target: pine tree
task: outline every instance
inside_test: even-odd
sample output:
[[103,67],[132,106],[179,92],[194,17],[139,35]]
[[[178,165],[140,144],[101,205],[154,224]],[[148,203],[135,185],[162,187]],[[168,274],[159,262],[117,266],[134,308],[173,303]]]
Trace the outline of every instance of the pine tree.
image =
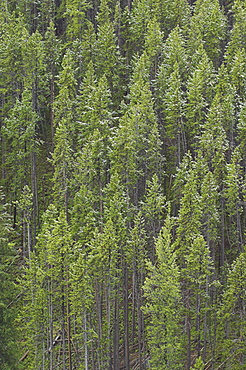
[[61,209],[63,208],[68,214],[69,198],[69,191],[70,185],[71,175],[73,168],[72,163],[72,159],[71,138],[69,134],[69,129],[68,129],[66,120],[62,119],[56,129],[55,136],[55,146],[54,151],[52,155],[52,163],[54,167],[53,184],[53,200]]
[[[180,270],[180,276],[182,283],[183,309],[183,314],[185,317],[184,328],[186,335],[184,344],[187,355],[187,369],[192,365],[191,354],[195,351],[199,357],[203,347],[203,359],[206,359],[208,349],[207,345],[209,333],[208,328],[212,322],[214,313],[212,309],[213,290],[210,288],[214,283],[214,265],[210,248],[212,247],[211,242],[214,230],[214,224],[217,220],[213,220],[211,217],[207,219],[210,235],[204,234],[211,244],[208,246],[202,233],[202,222],[205,216],[209,217],[209,212],[215,209],[210,207],[214,207],[214,197],[211,196],[211,206],[204,205],[203,199],[206,181],[212,177],[208,175],[201,188],[201,196],[199,193],[199,173],[197,164],[193,162],[188,173],[188,177],[183,186],[183,196],[180,202],[179,218],[177,220],[177,236],[174,244],[178,247],[177,253]],[[211,309],[208,315],[208,306]],[[181,179],[179,174],[179,182]]]
[[165,210],[166,206],[166,198],[163,194],[162,188],[159,182],[157,174],[154,174],[151,180],[148,180],[146,186],[147,184],[146,194],[142,203],[141,204],[141,208],[145,222],[145,229],[147,236],[149,257],[154,264],[155,258],[155,251],[154,244],[155,240],[158,236],[161,229],[163,223]]
[[181,295],[179,279],[179,271],[176,259],[176,255],[172,241],[172,230],[173,222],[168,214],[165,225],[161,231],[155,245],[157,257],[157,262],[154,266],[149,262],[147,266],[150,274],[145,280],[144,289],[146,300],[144,308],[144,312],[150,316],[149,323],[147,327],[148,343],[149,347],[151,368],[156,369],[182,369],[181,345],[182,340],[180,324],[179,307],[181,303]]
[[201,53],[201,58],[197,65],[194,69],[191,76],[188,80],[187,86],[188,90],[187,95],[186,116],[186,120],[185,124],[187,132],[187,147],[190,149],[196,145],[199,137],[201,133],[201,128],[204,124],[207,116],[208,109],[212,101],[214,93],[214,83],[215,78],[212,63],[208,58],[203,47],[197,52]]
[[[144,294],[143,287],[146,275],[146,266],[145,261],[148,253],[147,242],[147,234],[144,226],[144,219],[141,211],[139,211],[133,219],[128,244],[128,248],[126,248],[124,276],[125,280],[124,287],[124,320],[126,332],[124,333],[125,343],[125,347],[130,347],[125,350],[125,354],[128,354],[129,360],[133,357],[133,349],[137,347],[136,360],[140,369],[144,368],[148,357],[148,351],[146,347],[146,322],[142,307],[144,303]],[[129,299],[129,292],[131,295],[131,299]]]
[[6,13],[7,19],[2,18],[0,23],[1,31],[1,51],[0,64],[2,69],[1,78],[1,97],[3,105],[2,109],[4,114],[14,105],[17,98],[19,98],[23,87],[24,66],[23,61],[23,45],[29,37],[28,33],[24,24],[23,19],[11,17],[8,13]]
[[146,52],[150,59],[152,66],[150,73],[150,76],[151,80],[155,80],[157,74],[158,62],[159,56],[160,58],[162,43],[162,39],[163,35],[162,34],[160,25],[156,18],[157,17],[152,17],[147,26],[147,30],[145,38],[145,44],[144,48]]
[[51,137],[52,145],[54,144],[53,139],[54,141],[54,105],[56,86],[55,82],[58,71],[59,64],[60,60],[60,50],[61,46],[58,39],[55,34],[55,26],[53,22],[50,22],[49,27],[48,26],[44,38],[44,62],[46,66],[46,74],[49,86],[46,88],[49,90],[50,94],[48,101],[46,101],[47,107],[48,112],[46,114],[48,115],[50,123],[50,131],[47,126],[45,129],[45,133],[46,135],[50,132]]
[[[225,129],[223,125],[224,115],[223,117],[220,101],[219,95],[216,95],[209,110],[207,119],[204,125],[203,131],[200,139],[199,148],[204,158],[209,165],[209,169],[213,171],[217,182],[223,177],[225,158],[226,152],[228,149],[228,141],[227,141]],[[215,126],[215,121],[217,123]]]
[[219,1],[205,0],[198,0],[195,4],[194,14],[192,18],[192,22],[197,26],[201,34],[202,38],[204,42],[204,46],[209,58],[213,61],[215,67],[219,68],[217,67],[221,64],[222,47],[225,40],[226,21],[225,17],[221,11]]
[[86,17],[86,11],[91,8],[91,5],[85,0],[83,2],[76,0],[69,0],[67,1],[66,2],[66,8],[64,14],[64,15],[67,19],[66,30],[66,36],[67,41],[72,41],[76,39],[81,39],[84,29],[84,25]]
[[190,12],[189,3],[185,0],[179,0],[171,1],[169,0],[164,3],[159,0],[155,2],[150,2],[153,14],[156,16],[160,23],[163,32],[165,37],[169,35],[176,26],[178,26],[185,30],[189,23],[190,17]]
[[[94,327],[91,320],[93,308],[94,298],[93,294],[94,290],[93,282],[91,276],[91,271],[88,259],[88,249],[86,245],[82,243],[83,239],[81,237],[73,247],[73,253],[74,257],[70,264],[69,268],[70,272],[69,283],[70,314],[71,330],[71,339],[75,355],[73,359],[74,366],[84,366],[85,369],[88,369],[93,357],[93,347],[92,342],[96,341]],[[92,239],[91,235],[90,242]]]
[[245,103],[243,103],[241,108],[240,110],[238,126],[237,125],[238,135],[238,142],[239,142],[238,146],[242,160],[242,168],[245,172],[245,143],[246,145],[245,138],[246,140],[245,132],[245,128],[246,116],[245,118],[246,108]]
[[81,59],[84,63],[82,65],[83,69],[84,74],[85,72],[88,68],[90,61],[94,62],[96,57],[95,55],[96,47],[95,48],[96,42],[96,34],[94,26],[92,22],[87,19],[86,19],[84,28],[85,27],[84,31],[82,35],[82,39],[79,45],[81,46],[79,50],[81,54]]
[[225,209],[227,216],[227,229],[230,230],[228,239],[229,245],[227,253],[227,259],[232,262],[238,254],[242,251],[243,238],[241,218],[242,212],[242,172],[239,164],[241,159],[239,153],[236,148],[233,153],[231,163],[226,164],[226,174],[224,182],[225,183],[224,190],[223,194],[225,198]]
[[75,101],[76,93],[76,81],[74,77],[72,54],[70,50],[68,50],[63,59],[62,66],[62,70],[59,76],[59,85],[60,89],[55,102],[55,121],[56,127],[54,139],[54,150],[52,156],[52,163],[54,167],[53,183],[54,195],[54,199],[59,206],[63,206],[66,212],[68,212],[69,196],[69,191],[72,169],[72,154],[74,146],[75,136],[74,109],[76,100]]
[[230,151],[232,152],[235,146],[236,126],[236,121],[240,105],[240,101],[237,97],[236,86],[231,84],[229,74],[224,65],[223,63],[219,71],[218,78],[218,82],[215,89],[216,94],[214,100],[215,98],[216,103],[219,107],[221,113],[222,121],[221,119],[222,124],[227,136],[228,142],[230,146]]
[[244,251],[236,258],[229,271],[227,285],[223,295],[222,304],[219,314],[220,324],[220,330],[218,333],[218,338],[217,355],[219,359],[218,365],[223,362],[227,368],[241,369],[245,368],[245,355],[244,357],[245,349],[244,341],[245,331],[245,257],[245,253]]
[[[36,132],[36,126],[38,121],[38,117],[32,106],[32,95],[29,89],[23,91],[22,100],[17,100],[15,106],[10,110],[9,115],[5,120],[5,124],[2,128],[2,134],[6,147],[5,153],[6,157],[4,161],[5,185],[8,190],[8,196],[12,203],[20,200],[21,196],[21,192],[25,185],[28,185],[33,195],[32,198],[32,206],[33,210],[32,215],[32,239],[31,244],[35,245],[36,225],[38,204],[37,203],[37,190],[35,166],[36,162],[37,146],[38,142]],[[15,205],[14,216],[14,227],[22,220],[17,220],[16,207]]]
[[[29,318],[25,325],[24,335],[26,347],[30,352],[27,358],[27,367],[39,369],[48,368],[52,368],[61,362],[60,366],[61,370],[72,369],[70,318],[69,280],[71,257],[71,236],[64,211],[58,212],[54,205],[50,205],[44,214],[42,227],[37,239],[37,245],[35,250],[26,269],[26,274],[23,278],[24,282],[27,287],[26,298],[29,304],[24,307],[20,318],[22,323],[27,316]],[[55,338],[59,335],[59,341]],[[60,345],[57,346],[57,340]]]
[[100,9],[97,17],[98,25],[97,39],[95,43],[95,58],[94,62],[96,74],[99,76],[105,75],[108,81],[114,102],[117,107],[122,98],[124,92],[124,86],[121,80],[121,67],[123,63],[122,58],[116,46],[116,37],[110,13],[110,9],[109,7],[108,0],[103,0],[100,5]]
[[[131,199],[136,203],[143,196],[146,186],[146,181],[151,178],[155,172],[160,176],[161,165],[162,161],[161,154],[161,146],[157,121],[153,107],[153,100],[148,80],[148,60],[144,53],[136,64],[133,75],[133,79],[130,91],[130,101],[125,110],[124,114],[121,118],[119,124],[119,128],[114,142],[112,156],[112,172],[117,173],[122,177],[122,181],[126,184]],[[126,161],[128,165],[126,169],[125,165]]]
[[[120,250],[119,239],[111,219],[105,222],[102,232],[95,230],[94,237],[91,241],[92,250],[88,257],[88,261],[95,297],[95,303],[96,307],[92,311],[94,315],[90,314],[93,318],[93,328],[97,334],[93,346],[91,350],[97,350],[96,361],[103,367],[110,367],[112,353],[117,357],[113,360],[115,369],[119,364],[117,358],[119,355],[119,349],[114,346],[113,337],[115,335],[119,344],[119,334],[117,326],[119,325],[113,314],[117,300],[121,301],[121,294],[120,281],[121,275],[119,262],[120,258]],[[118,298],[115,297],[118,293]]]
[[201,194],[202,222],[202,233],[205,239],[212,256],[214,263],[216,263],[217,246],[219,238],[220,214],[220,201],[219,184],[215,180],[213,173],[206,168],[203,174],[200,170],[199,176],[201,179],[201,186],[200,190]]
[[19,292],[19,289],[16,283],[18,273],[16,267],[16,253],[11,242],[11,233],[13,232],[11,224],[11,218],[7,211],[7,204],[5,204],[4,195],[1,187],[0,192],[0,247],[1,251],[0,258],[0,339],[1,343],[0,350],[0,365],[3,370],[10,370],[17,367],[18,356],[20,356],[19,350],[17,344],[18,339],[17,326],[15,321],[17,313],[17,304]]
[[128,317],[124,318],[123,303],[126,298],[124,292],[127,287],[127,281],[125,273],[127,246],[127,206],[128,200],[125,196],[123,188],[120,184],[118,177],[113,177],[107,186],[104,191],[104,220],[95,231],[88,252],[88,266],[95,297],[94,309],[91,312],[88,318],[90,321],[93,329],[97,334],[92,343],[91,352],[97,350],[97,356],[93,359],[98,361],[103,366],[109,366],[116,370],[119,366],[121,358],[124,362],[127,367],[127,353],[122,355],[119,348],[120,340],[124,343],[125,350],[129,348],[126,339],[122,332],[128,328],[127,323]]
[[58,85],[59,87],[59,92],[57,95],[55,102],[55,121],[57,125],[64,118],[67,122],[67,126],[72,136],[74,131],[73,122],[73,110],[75,102],[76,94],[76,88],[77,88],[76,84],[74,68],[74,62],[72,52],[68,49],[66,53],[63,58],[62,65],[62,69],[59,75]]
[[181,272],[181,278],[183,281],[185,292],[186,305],[185,307],[187,331],[187,337],[188,356],[187,360],[188,364],[191,364],[191,354],[195,349],[199,357],[201,354],[202,349],[204,359],[207,355],[206,351],[208,334],[209,334],[207,327],[208,322],[210,322],[209,317],[207,314],[207,309],[211,304],[211,299],[209,289],[210,277],[213,273],[213,264],[210,256],[210,252],[202,235],[195,237],[194,238],[190,245],[185,252],[185,259],[184,266]]
[[112,112],[112,98],[108,83],[105,75],[102,75],[97,81],[92,63],[90,63],[78,95],[78,109],[77,107],[78,120],[76,125],[79,145],[77,150],[81,150],[95,130],[98,130],[107,142],[114,124],[114,118]]
[[129,31],[128,40],[126,40],[130,43],[128,53],[131,57],[134,53],[141,53],[144,45],[144,36],[147,32],[147,26],[151,19],[151,5],[149,1],[145,0],[138,0],[133,2],[131,11],[129,15]]
[[168,87],[168,79],[173,72],[175,65],[181,78],[182,84],[187,78],[188,69],[187,62],[187,56],[185,46],[185,40],[181,29],[177,26],[170,32],[163,46],[162,57],[162,61],[159,72],[158,81],[157,80],[158,86],[158,93],[160,97],[160,100],[162,100]]
[[201,357],[198,357],[196,360],[195,365],[194,363],[194,367],[192,367],[192,370],[204,370],[204,364]]
[[184,94],[182,90],[182,85],[180,76],[178,63],[176,62],[174,65],[174,71],[170,75],[168,79],[168,85],[167,89],[163,99],[164,131],[164,139],[167,144],[166,157],[168,164],[169,162],[168,175],[173,170],[179,165],[183,156],[187,150],[187,143],[184,120],[184,107],[185,103]]
[[233,27],[230,33],[230,38],[229,42],[227,46],[226,55],[226,59],[229,65],[232,63],[232,60],[236,54],[239,49],[243,50],[245,47],[245,22],[244,22],[246,10],[245,8],[245,4],[240,0],[236,1],[234,1],[233,8],[232,6],[233,12]]

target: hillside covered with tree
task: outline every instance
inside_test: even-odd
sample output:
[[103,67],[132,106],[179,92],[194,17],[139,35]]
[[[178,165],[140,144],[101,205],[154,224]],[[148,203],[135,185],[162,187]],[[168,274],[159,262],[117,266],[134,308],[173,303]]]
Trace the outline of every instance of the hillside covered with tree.
[[245,247],[246,197],[246,4],[243,0],[2,0],[0,7],[0,136],[1,144],[0,223],[0,370],[246,370],[246,251]]

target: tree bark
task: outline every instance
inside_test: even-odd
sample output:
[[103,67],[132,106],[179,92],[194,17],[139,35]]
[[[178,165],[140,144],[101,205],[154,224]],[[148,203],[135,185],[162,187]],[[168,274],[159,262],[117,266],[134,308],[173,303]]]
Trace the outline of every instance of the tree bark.
[[128,305],[128,269],[125,261],[124,264],[124,285],[123,289],[124,295],[124,340],[124,368],[125,370],[129,370],[130,369],[129,358],[129,327],[128,318],[129,314]]
[[[120,369],[119,354],[119,300],[117,292],[115,298],[114,317],[114,334],[113,361],[113,370],[118,370]],[[119,289],[116,290],[119,291]],[[117,287],[118,289],[118,284]]]

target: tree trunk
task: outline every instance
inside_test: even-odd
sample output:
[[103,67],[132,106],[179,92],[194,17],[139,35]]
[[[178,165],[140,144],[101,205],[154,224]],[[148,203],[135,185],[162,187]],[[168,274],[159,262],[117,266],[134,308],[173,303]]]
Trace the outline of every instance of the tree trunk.
[[220,257],[220,266],[218,267],[222,268],[224,266],[225,252],[225,229],[224,212],[224,201],[225,203],[224,197],[222,197],[221,202],[221,245],[219,259]]
[[124,298],[124,368],[125,370],[129,370],[130,369],[129,360],[129,336],[128,311],[128,269],[125,261],[124,263],[124,285],[123,289],[124,295],[123,300]]
[[33,151],[31,154],[31,185],[33,197],[33,234],[33,243],[31,244],[35,245],[36,243],[36,231],[37,225],[36,227],[38,208],[38,199],[37,182],[36,163],[36,153]]
[[50,88],[51,92],[51,101],[50,114],[51,132],[51,145],[52,153],[54,150],[54,101],[55,97],[54,84],[54,68],[52,64],[52,68],[51,73],[52,73],[51,84]]
[[70,310],[69,293],[69,278],[68,265],[67,267],[67,274],[66,281],[67,279],[66,286],[66,291],[67,309],[67,327],[68,353],[68,359],[69,365],[68,369],[71,370],[72,370],[72,360],[71,343],[71,331],[70,314]]
[[50,346],[49,344],[50,364],[50,370],[53,370],[53,312],[52,293],[52,281],[49,281],[48,285],[49,303],[49,338]]
[[87,316],[85,312],[84,317],[84,343],[85,353],[84,351],[85,359],[85,370],[88,370],[89,369],[88,365],[89,367],[89,361],[88,350],[88,346],[87,341],[88,343],[87,330]]
[[[119,354],[119,298],[117,292],[115,298],[114,317],[114,334],[113,353],[113,370],[118,370],[120,369]],[[119,291],[119,287],[117,284],[117,291]]]

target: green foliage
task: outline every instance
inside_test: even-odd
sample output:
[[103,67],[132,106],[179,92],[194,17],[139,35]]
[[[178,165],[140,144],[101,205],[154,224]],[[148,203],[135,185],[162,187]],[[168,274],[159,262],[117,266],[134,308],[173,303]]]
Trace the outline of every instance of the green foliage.
[[155,245],[157,257],[157,262],[155,266],[150,263],[146,264],[150,274],[145,280],[144,289],[146,299],[146,303],[143,309],[146,314],[150,315],[150,320],[147,329],[149,348],[151,357],[150,362],[153,369],[182,369],[180,354],[182,340],[179,323],[179,308],[181,296],[179,281],[179,271],[176,260],[176,255],[172,241],[171,231],[172,225],[172,220],[168,214],[165,225],[161,231]]
[[192,370],[204,370],[204,366],[205,366],[203,362],[201,357],[198,357],[196,360],[194,367],[192,367]]
[[207,0],[198,0],[195,4],[194,15],[191,22],[195,25],[196,29],[200,32],[207,53],[209,58],[213,61],[215,67],[218,67],[221,61],[221,46],[225,40],[226,32],[226,20],[220,8],[219,1]]
[[78,38],[80,39],[84,30],[83,26],[86,18],[86,11],[91,8],[91,5],[87,2],[89,1],[85,0],[83,2],[76,0],[68,0],[70,1],[66,1],[66,9],[63,16],[67,16],[68,21],[66,29],[67,37],[70,41],[71,40]]
[[57,354],[57,350],[52,351],[48,348],[52,348],[53,335],[60,330],[64,330],[65,321],[68,316],[67,306],[68,298],[68,290],[69,268],[71,260],[71,235],[64,211],[59,214],[54,205],[50,205],[43,217],[43,223],[42,228],[37,238],[37,244],[36,249],[32,256],[26,269],[26,273],[23,277],[23,282],[26,288],[25,298],[28,304],[23,307],[23,311],[20,318],[22,324],[25,324],[24,338],[26,347],[32,354],[27,359],[27,366],[38,369],[46,366],[50,366],[55,359]]
[[216,95],[209,111],[207,119],[204,125],[204,129],[202,135],[200,139],[200,149],[203,156],[209,166],[209,168],[213,170],[217,181],[222,178],[224,170],[225,154],[228,149],[228,142],[226,138],[225,130],[222,123],[224,118],[219,100],[219,95]]
[[226,58],[230,64],[238,49],[244,49],[245,47],[245,20],[246,12],[245,5],[242,1],[238,0],[240,1],[235,1],[233,8],[233,16],[234,18],[233,27],[231,31],[231,35],[230,40],[227,47],[226,54]]
[[157,57],[161,50],[162,40],[162,34],[160,25],[156,18],[154,17],[148,24],[146,36],[145,41],[145,49],[147,53],[151,59],[155,57]]
[[[24,77],[24,86],[28,87],[33,85],[37,85],[36,88],[37,90],[40,85],[44,76],[45,67],[44,66],[44,54],[42,38],[41,34],[37,31],[28,38],[26,42],[23,42],[22,48],[24,69],[25,74]],[[34,91],[39,95],[41,96],[40,91]]]
[[145,228],[147,232],[148,238],[149,248],[150,248],[149,252],[152,256],[153,259],[152,250],[154,246],[154,240],[158,235],[160,231],[163,221],[164,217],[164,213],[166,206],[166,199],[163,193],[158,179],[157,174],[154,174],[151,180],[147,180],[147,185],[146,194],[142,203],[142,210],[145,221]]
[[203,234],[206,240],[207,244],[211,251],[213,257],[213,261],[215,261],[215,251],[217,243],[218,237],[220,219],[219,212],[219,186],[216,182],[214,176],[212,172],[208,170],[206,174],[204,174],[201,185],[201,196],[202,218],[202,226]]
[[123,60],[118,49],[116,45],[116,37],[113,24],[110,18],[110,14],[108,2],[107,0],[103,0],[100,5],[100,10],[98,14],[98,29],[97,38],[95,42],[95,51],[96,55],[93,61],[94,62],[96,74],[99,76],[105,75],[108,81],[111,90],[113,94],[113,101],[117,106],[122,98],[122,94],[125,92],[122,85],[122,81],[120,77],[122,71]]
[[76,94],[76,81],[74,75],[75,74],[73,56],[71,50],[68,49],[66,53],[63,58],[62,65],[62,69],[59,75],[58,85],[59,87],[59,92],[56,99],[55,104],[55,120],[58,124],[62,119],[66,119],[69,123],[69,128],[72,134],[72,128],[73,107]]
[[1,251],[0,258],[0,339],[1,343],[0,350],[0,365],[2,370],[10,370],[17,367],[16,366],[19,354],[19,350],[17,348],[17,339],[18,341],[16,322],[15,322],[17,310],[16,302],[19,291],[16,281],[18,272],[16,268],[16,254],[11,242],[10,244],[11,234],[13,233],[10,216],[7,211],[7,206],[4,201],[4,195],[1,187],[0,192],[0,247]]
[[201,58],[188,81],[187,87],[188,89],[187,96],[186,117],[186,121],[185,125],[187,128],[187,139],[189,147],[196,146],[196,144],[201,132],[200,127],[204,125],[207,115],[208,109],[212,101],[214,92],[214,84],[215,78],[212,63],[208,58],[206,53],[202,47],[201,50]]
[[194,239],[200,235],[201,221],[201,199],[200,195],[198,191],[198,186],[195,171],[191,171],[188,175],[187,180],[183,187],[183,196],[181,199],[180,204],[179,219],[177,229],[177,238],[176,242],[179,246],[180,250],[180,257],[184,257],[183,253],[189,248]]
[[112,105],[111,94],[105,74],[97,81],[92,63],[90,62],[82,84],[78,98],[78,119],[76,127],[78,137],[78,141],[80,145],[77,149],[81,149],[95,130],[99,130],[99,131],[106,141],[108,141],[113,123],[113,117],[111,109]]
[[181,29],[177,26],[170,32],[163,46],[163,57],[162,55],[163,60],[160,69],[158,80],[160,87],[160,92],[163,97],[166,87],[168,86],[167,79],[171,74],[174,70],[175,65],[177,65],[178,71],[181,77],[182,82],[186,78],[187,74],[187,57],[185,47],[185,41]]
[[[145,191],[146,181],[152,177],[155,172],[160,174],[161,163],[160,146],[161,146],[156,116],[153,107],[153,99],[151,93],[149,84],[146,80],[147,72],[146,63],[146,55],[143,54],[136,65],[133,75],[133,80],[130,92],[130,101],[119,123],[119,128],[113,145],[112,160],[113,165],[112,170],[122,176],[122,180],[126,185],[131,187],[131,196],[140,199]],[[139,177],[139,194],[133,193],[133,186],[136,186],[137,177]],[[125,165],[126,161],[128,165],[126,169]]]
[[219,312],[221,323],[218,338],[219,342],[218,351],[222,362],[223,360],[228,368],[232,367],[236,369],[244,368],[245,366],[243,359],[243,355],[245,348],[243,338],[245,334],[245,312],[244,308],[245,304],[245,252],[243,251],[236,259],[232,265],[228,275],[228,279],[227,288],[224,293],[223,297],[222,306]]
[[6,177],[5,182],[7,186],[11,199],[14,200],[20,196],[20,192],[26,184],[31,184],[32,164],[32,154],[37,152],[36,127],[38,121],[38,117],[35,111],[33,111],[32,104],[32,98],[30,90],[23,90],[22,99],[17,99],[13,108],[9,112],[9,116],[5,118],[5,123],[2,127],[2,136],[4,139],[4,156],[6,156],[4,167],[3,167],[6,172]]
[[[246,8],[243,0],[121,0],[82,1],[74,0],[3,0],[0,6],[0,70],[1,184],[9,206],[1,198],[0,237],[1,250],[0,283],[0,367],[6,370],[21,369],[93,370],[108,369],[202,369],[209,367],[224,370],[245,368],[245,275],[245,170],[246,166],[245,51]],[[13,246],[18,250],[19,258],[15,257]],[[18,295],[21,285],[24,298]],[[21,330],[21,340],[15,334]],[[10,223],[16,231],[12,235]]]
[[[186,136],[184,124],[184,105],[185,103],[184,96],[181,85],[181,80],[179,72],[179,67],[176,61],[174,65],[174,71],[170,75],[168,81],[168,86],[165,93],[163,101],[163,105],[164,125],[165,130],[164,134],[166,137],[166,141],[170,143],[166,156],[167,156],[167,162],[171,164],[170,168],[174,168],[180,164],[182,157],[185,153],[187,149],[186,142]],[[172,158],[176,158],[173,163]],[[172,172],[169,168],[167,172]]]
[[20,98],[23,84],[24,66],[22,57],[23,49],[23,45],[28,38],[28,34],[22,19],[9,16],[8,23],[5,19],[1,19],[0,25],[1,29],[0,34],[1,39],[0,46],[1,50],[0,54],[1,76],[0,75],[1,87],[1,93],[4,98],[3,103],[3,109],[4,115],[14,105],[17,98]]

